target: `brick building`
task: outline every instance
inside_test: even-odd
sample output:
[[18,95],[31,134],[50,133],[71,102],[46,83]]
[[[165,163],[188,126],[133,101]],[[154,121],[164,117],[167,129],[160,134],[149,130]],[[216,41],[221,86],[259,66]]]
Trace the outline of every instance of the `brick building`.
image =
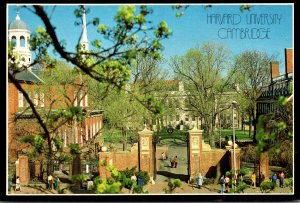
[[[26,23],[22,21],[17,11],[16,19],[9,23],[8,30],[8,40],[13,43],[13,51],[22,65],[28,66],[27,70],[22,71],[14,74],[14,78],[28,94],[37,111],[41,116],[45,116],[45,112],[53,113],[59,109],[69,106],[79,106],[83,109],[84,119],[80,122],[68,122],[62,125],[55,131],[56,135],[63,141],[63,151],[68,152],[70,144],[78,144],[82,150],[81,159],[86,158],[81,163],[86,164],[82,168],[89,168],[90,159],[97,159],[98,146],[99,144],[100,131],[103,126],[103,111],[90,108],[91,101],[89,99],[87,86],[80,85],[81,79],[76,79],[75,84],[67,87],[61,85],[55,86],[51,86],[46,90],[41,91],[38,87],[45,82],[40,77],[44,70],[42,64],[37,64],[31,67],[32,58],[29,46],[30,35],[30,31],[27,27]],[[21,135],[34,135],[43,131],[22,93],[9,79],[7,87],[8,109],[8,157],[10,169],[13,171],[16,161],[28,151],[29,145],[20,143]],[[80,42],[83,50],[88,50],[88,43],[85,16],[85,12],[83,15],[83,30]],[[66,95],[61,95],[56,91],[61,88],[65,88]],[[54,166],[54,169],[59,170],[64,166]],[[54,103],[52,99],[55,95],[58,102]],[[65,102],[63,97],[68,97],[69,101]]]

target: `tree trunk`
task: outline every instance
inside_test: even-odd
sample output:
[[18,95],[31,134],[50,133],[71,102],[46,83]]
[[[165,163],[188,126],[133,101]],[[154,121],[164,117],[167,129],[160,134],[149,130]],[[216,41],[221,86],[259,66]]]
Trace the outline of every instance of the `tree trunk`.
[[249,130],[249,137],[251,137],[252,123],[252,119],[250,117]]

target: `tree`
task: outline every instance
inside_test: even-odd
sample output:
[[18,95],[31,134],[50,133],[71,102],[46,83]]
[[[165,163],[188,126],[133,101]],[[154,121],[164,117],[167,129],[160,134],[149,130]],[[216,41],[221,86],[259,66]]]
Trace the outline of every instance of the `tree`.
[[237,73],[234,79],[235,83],[239,85],[240,91],[236,92],[248,101],[247,112],[253,124],[254,128],[254,132],[253,141],[256,141],[256,126],[257,122],[256,113],[256,101],[259,97],[261,95],[263,86],[269,82],[270,74],[269,64],[274,58],[274,56],[270,56],[266,53],[255,50],[253,51],[245,51],[243,52],[235,58],[235,66],[237,70]]
[[228,61],[229,51],[224,46],[211,43],[205,43],[202,47],[198,47],[188,50],[184,56],[179,57],[177,56],[172,59],[171,66],[178,78],[184,82],[186,92],[187,102],[189,105],[190,111],[195,111],[203,121],[203,127],[209,138],[211,146],[215,146],[214,136],[213,134],[215,126],[215,121],[218,114],[226,109],[230,108],[230,103],[228,106],[228,101],[224,101],[224,97],[222,95],[230,86],[230,81],[232,74],[225,78],[222,73],[230,68]]
[[[50,135],[50,145],[46,142],[43,130],[33,123],[32,126],[32,131],[28,133],[24,133],[24,130],[28,129],[28,119],[24,123],[21,116],[26,113],[32,114],[32,109],[26,107],[22,113],[16,115],[16,127],[21,135],[20,139],[21,143],[28,143],[33,147],[26,152],[33,159],[42,161],[47,159],[47,173],[51,172],[51,168],[53,161],[57,161],[62,164],[65,161],[69,162],[73,158],[70,158],[71,154],[64,152],[63,147],[63,138],[60,129],[61,126],[65,126],[71,129],[70,139],[75,140],[77,122],[81,122],[84,117],[82,108],[78,106],[74,106],[73,92],[72,90],[77,86],[79,90],[84,88],[84,84],[76,82],[77,77],[76,70],[71,68],[69,65],[64,62],[58,62],[55,69],[45,69],[40,72],[40,77],[43,82],[35,85],[34,88],[24,89],[27,95],[33,95],[34,99],[30,98],[32,103],[36,103],[35,100],[39,100],[39,103],[43,102],[43,108],[35,104],[35,109],[38,113],[43,123],[46,127]],[[80,100],[79,94],[76,95],[76,100]],[[54,153],[48,154],[50,149]],[[35,118],[32,122],[36,122]]]
[[[146,6],[141,5],[138,13],[133,5],[129,5],[120,7],[114,18],[116,25],[112,27],[103,24],[99,25],[99,19],[96,18],[91,22],[95,27],[97,31],[105,40],[110,42],[108,46],[104,47],[99,39],[92,42],[94,49],[88,52],[83,51],[79,45],[74,53],[65,49],[65,41],[58,39],[55,29],[51,21],[50,14],[47,13],[42,5],[34,5],[32,6],[23,6],[35,14],[41,19],[46,28],[38,27],[35,33],[32,33],[30,44],[31,50],[36,52],[36,59],[28,66],[23,65],[17,59],[10,44],[8,55],[9,66],[8,78],[24,96],[43,131],[41,134],[42,138],[47,141],[48,148],[48,159],[51,159],[53,154],[51,140],[51,131],[43,120],[40,114],[36,109],[35,106],[22,86],[15,78],[16,73],[26,70],[31,66],[37,63],[42,62],[45,68],[55,68],[56,60],[52,59],[48,54],[51,47],[53,47],[55,51],[60,57],[78,68],[85,75],[101,83],[120,88],[129,80],[130,74],[128,67],[132,62],[135,57],[137,52],[141,52],[143,55],[154,54],[158,56],[162,46],[160,41],[169,37],[171,31],[168,27],[166,22],[160,22],[157,26],[147,27],[145,26],[152,23],[147,18],[153,11]],[[73,11],[76,17],[80,19],[84,11],[82,7]],[[56,114],[58,116],[70,116],[63,109]],[[153,30],[154,37],[149,37],[147,34]],[[70,107],[70,111],[75,108]]]

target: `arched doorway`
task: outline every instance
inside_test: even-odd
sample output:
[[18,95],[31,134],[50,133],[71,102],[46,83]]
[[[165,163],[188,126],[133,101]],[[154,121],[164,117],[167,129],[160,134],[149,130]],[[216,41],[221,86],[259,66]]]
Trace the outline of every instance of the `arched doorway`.
[[[176,178],[186,182],[188,181],[190,176],[189,171],[190,162],[189,157],[189,135],[188,131],[182,131],[169,128],[165,132],[154,133],[153,138],[153,159],[154,171],[153,175],[155,180],[161,182],[165,181],[171,178]],[[177,162],[176,167],[171,162],[176,157]]]

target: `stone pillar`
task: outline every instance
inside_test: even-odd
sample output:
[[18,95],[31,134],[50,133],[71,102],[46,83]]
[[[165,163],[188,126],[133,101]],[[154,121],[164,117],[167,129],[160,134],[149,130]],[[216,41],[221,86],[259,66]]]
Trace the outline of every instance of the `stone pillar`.
[[16,176],[19,176],[20,180],[20,183],[23,185],[28,185],[30,178],[29,169],[28,158],[27,156],[21,155],[17,161],[16,162]]
[[260,155],[260,160],[259,171],[262,172],[262,173],[264,176],[265,177],[264,180],[269,180],[269,163],[268,152],[262,152]]
[[139,136],[138,143],[139,141],[139,171],[147,171],[151,177],[152,176],[154,171],[153,164],[152,143],[152,139],[153,131],[148,130],[145,126],[145,129],[142,131],[138,132]]
[[188,174],[189,172],[190,179],[196,178],[197,177],[199,172],[201,172],[202,166],[202,161],[203,161],[201,157],[202,153],[202,136],[203,130],[199,130],[196,126],[191,130],[189,132],[189,147],[188,145],[189,151],[188,149],[189,155],[188,153],[189,161],[189,165],[188,170],[189,168]]

